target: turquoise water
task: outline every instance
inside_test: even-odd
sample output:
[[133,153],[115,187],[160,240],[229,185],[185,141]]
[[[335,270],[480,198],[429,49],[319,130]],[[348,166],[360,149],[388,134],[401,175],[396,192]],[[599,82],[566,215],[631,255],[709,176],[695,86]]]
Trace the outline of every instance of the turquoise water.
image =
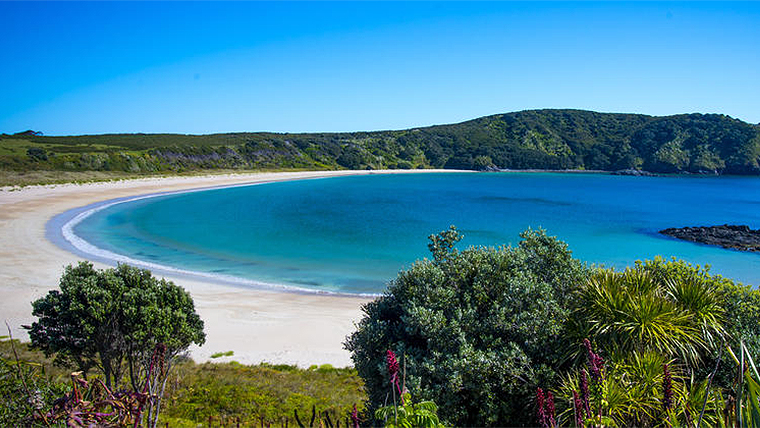
[[712,266],[712,271],[751,284],[760,284],[760,254],[739,252],[680,241],[656,234],[658,230],[670,227],[731,223],[760,228],[760,178],[727,177],[633,177],[590,174],[494,173],[466,174],[427,174],[358,176],[284,182],[161,196],[113,205],[91,215],[74,227],[76,235],[104,250],[154,264],[269,283],[295,286],[318,290],[354,293],[375,293],[383,291],[386,282],[417,259],[427,256],[427,236],[454,224],[466,235],[460,246],[517,244],[521,230],[541,227],[568,243],[575,256],[586,261],[620,268],[659,255]]

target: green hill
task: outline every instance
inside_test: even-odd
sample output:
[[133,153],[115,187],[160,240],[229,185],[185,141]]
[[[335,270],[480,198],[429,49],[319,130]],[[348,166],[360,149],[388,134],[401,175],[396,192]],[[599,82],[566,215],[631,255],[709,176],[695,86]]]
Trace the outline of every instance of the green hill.
[[411,168],[508,169],[578,169],[611,171],[635,168],[658,173],[706,173],[760,175],[760,126],[717,114],[689,114],[660,117],[632,114],[601,113],[577,110],[530,110],[484,117],[460,123],[394,131],[339,133],[241,133],[198,135],[164,134],[119,134],[68,136],[44,136],[32,131],[0,135],[0,170],[11,172],[47,171],[111,171],[135,174],[232,169],[407,169]]

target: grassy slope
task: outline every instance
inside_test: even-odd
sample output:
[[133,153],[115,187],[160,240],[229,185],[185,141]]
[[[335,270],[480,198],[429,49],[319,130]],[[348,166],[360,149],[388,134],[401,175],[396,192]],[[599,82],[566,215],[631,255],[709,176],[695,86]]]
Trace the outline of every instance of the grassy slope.
[[[173,427],[194,427],[202,424],[206,426],[210,416],[215,427],[225,422],[228,426],[240,421],[241,426],[260,426],[261,420],[279,426],[287,417],[290,426],[297,426],[294,419],[294,410],[298,411],[300,418],[308,425],[313,406],[321,413],[328,412],[333,423],[340,416],[342,427],[355,402],[361,410],[366,397],[361,380],[353,369],[335,369],[328,365],[303,369],[292,366],[263,364],[252,366],[242,365],[234,362],[197,364],[191,361],[184,361],[176,366],[170,374],[162,407],[162,419]],[[28,345],[16,342],[16,350],[21,361],[33,362],[41,364],[48,382],[69,384],[68,376],[71,370],[54,366],[51,359],[45,358],[41,352],[29,349]],[[0,340],[0,358],[14,361],[9,340]]]
[[425,168],[430,167],[476,169],[490,164],[502,168],[581,169],[612,170],[639,168],[655,172],[712,172],[760,175],[760,127],[721,115],[694,114],[658,117],[644,115],[601,113],[577,110],[532,110],[484,117],[460,123],[395,131],[295,134],[251,133],[196,135],[164,134],[122,134],[49,137],[26,133],[0,136],[0,184],[11,184],[13,179],[25,172],[27,179],[15,179],[19,183],[48,180],[45,171],[64,171],[78,173],[103,172],[118,177],[206,170],[332,169]]

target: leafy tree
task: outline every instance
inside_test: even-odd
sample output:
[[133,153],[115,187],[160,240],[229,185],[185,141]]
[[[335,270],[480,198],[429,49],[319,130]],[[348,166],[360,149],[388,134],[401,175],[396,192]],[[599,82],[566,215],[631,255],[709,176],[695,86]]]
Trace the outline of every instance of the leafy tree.
[[473,168],[477,170],[485,170],[495,167],[494,163],[490,156],[481,156],[474,157],[473,164]]
[[76,366],[85,373],[93,368],[102,370],[107,386],[116,390],[122,378],[122,368],[126,365],[133,389],[137,391],[146,372],[155,348],[161,343],[165,348],[165,360],[170,361],[193,343],[202,344],[205,340],[202,321],[195,311],[192,299],[186,291],[171,282],[153,277],[150,272],[123,264],[114,269],[95,270],[90,262],[80,262],[77,266],[67,265],[60,281],[60,290],[52,290],[44,297],[33,303],[33,315],[40,318],[29,328],[32,345],[41,349],[48,355],[55,354],[57,363]]
[[562,355],[564,328],[569,312],[565,309],[572,290],[587,277],[587,269],[572,256],[566,245],[542,231],[525,231],[518,247],[470,248],[460,252],[452,246],[461,237],[453,228],[431,237],[429,246],[434,258],[416,262],[409,270],[400,272],[383,296],[363,307],[365,315],[345,344],[360,376],[364,379],[371,409],[383,407],[387,389],[383,356],[386,349],[394,349],[403,356],[406,366],[406,385],[422,400],[434,400],[438,405],[441,419],[458,426],[533,424],[532,415],[523,410],[537,384],[554,378],[564,359]]

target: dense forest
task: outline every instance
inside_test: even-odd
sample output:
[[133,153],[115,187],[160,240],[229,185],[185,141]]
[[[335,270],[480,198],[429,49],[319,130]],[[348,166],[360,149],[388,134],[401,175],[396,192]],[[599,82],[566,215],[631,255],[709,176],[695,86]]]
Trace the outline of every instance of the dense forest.
[[0,170],[12,172],[47,171],[116,171],[135,174],[180,172],[219,169],[234,170],[267,169],[403,169],[426,168],[469,169],[567,169],[612,171],[632,169],[661,173],[760,174],[760,126],[717,114],[688,114],[662,117],[634,114],[601,113],[578,110],[531,110],[484,117],[460,123],[394,131],[338,133],[239,133],[200,135],[161,134],[127,134],[64,136],[45,136],[33,131],[0,135]]

